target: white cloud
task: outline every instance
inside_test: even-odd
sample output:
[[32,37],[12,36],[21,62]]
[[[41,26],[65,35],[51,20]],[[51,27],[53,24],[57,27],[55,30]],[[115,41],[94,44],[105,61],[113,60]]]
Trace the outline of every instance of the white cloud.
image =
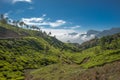
[[52,27],[56,27],[64,25],[66,22],[67,21],[62,20],[58,20],[54,22],[48,22],[48,24]]
[[43,14],[42,17],[46,17],[47,15],[48,14]]
[[47,32],[47,33],[51,32],[53,37],[55,34],[57,38],[61,38],[58,36],[62,36],[69,33],[74,32],[76,32],[74,30],[64,29],[53,29],[47,28],[43,28],[42,30]]
[[[42,31],[46,31],[47,33],[51,32],[53,34],[50,36],[54,36],[55,35],[57,39],[61,40],[59,41],[67,42],[69,40],[73,43],[81,43],[90,39],[91,39],[92,36],[89,37],[85,36],[80,37],[80,34],[84,33],[83,32],[81,33],[76,32],[75,28],[76,29],[82,27],[78,25],[70,27],[68,27],[65,28],[65,27],[62,29],[57,29],[55,28],[63,25],[67,23],[66,21],[62,20],[57,20],[53,22],[47,19],[46,21],[46,14],[43,14],[41,17],[37,18],[38,17],[28,18],[22,18],[22,21],[29,25],[33,25],[40,26],[40,29],[41,27]],[[73,36],[68,34],[70,33],[71,33],[75,32],[79,34]],[[47,28],[46,26],[50,26],[51,28]],[[51,29],[52,27],[54,29]]]
[[70,29],[74,30],[82,27],[78,25],[75,26],[65,26],[64,29]]
[[[44,28],[41,30],[46,31],[48,34],[50,32],[52,33],[51,36],[54,36],[55,35],[58,40],[62,41],[62,42],[67,42],[68,40],[71,40],[74,41],[75,39],[77,39],[78,34],[77,36],[70,36],[70,35],[68,35],[69,33],[76,32],[75,30],[71,30],[71,29],[47,29],[47,28]],[[73,39],[74,39],[74,40]]]
[[95,35],[93,34],[89,36],[87,36],[86,34],[82,36],[80,36],[81,40],[86,41],[90,40],[91,39],[95,38]]
[[29,25],[31,24],[35,25],[34,24],[42,22],[44,19],[44,18],[39,17],[41,18],[32,17],[34,18],[22,18],[22,21]]
[[26,2],[31,3],[33,1],[31,0],[12,0],[12,3],[21,2]]
[[49,26],[54,28],[57,27],[58,27],[63,25],[67,22],[63,20],[57,20],[54,22],[49,21],[49,19],[46,20],[45,18],[46,14],[43,14],[42,17],[36,18],[37,17],[29,18],[23,18],[20,20],[24,22],[29,25],[43,26]]
[[7,18],[9,14],[10,13],[5,13],[4,16],[4,18]]
[[[63,42],[67,42],[68,40],[73,43],[79,43],[80,44],[91,39],[95,38],[95,35],[86,36],[88,35],[84,33],[87,33],[85,32],[80,32],[82,33],[75,31],[77,30],[67,29],[52,29],[48,28],[50,29],[46,28],[42,28],[42,30],[47,32],[47,33],[51,32],[53,34],[50,36],[54,36],[55,35],[57,39]],[[74,35],[69,35],[69,33],[75,33],[73,32],[77,33],[79,34],[77,34],[73,36]],[[81,34],[85,34],[83,35],[81,37]]]
[[83,31],[82,33],[78,33],[78,34],[73,36],[68,34],[62,35],[56,35],[57,37],[56,38],[64,42],[67,42],[68,40],[72,43],[79,43],[80,44],[91,39],[95,38],[95,35],[91,35],[89,36],[85,35],[83,36],[79,36],[83,33],[84,33]]
[[[33,25],[40,26],[40,29],[41,27],[42,31],[46,31],[47,33],[51,32],[53,34],[50,36],[54,36],[55,35],[58,40],[65,42],[69,41],[68,40],[73,43],[81,43],[89,40],[95,37],[94,36],[94,35],[87,36],[87,33],[86,35],[85,32],[81,32],[81,33],[76,31],[76,29],[80,28],[81,26],[78,25],[69,27],[63,27],[63,29],[58,29],[55,27],[59,27],[67,23],[67,22],[63,20],[59,20],[53,21],[49,20],[46,18],[46,14],[43,14],[41,17],[37,18],[38,17],[28,18],[22,18],[22,21],[29,25]],[[74,32],[79,34],[73,35],[69,35],[69,33],[73,33]],[[83,33],[85,34],[83,36],[80,36],[80,34],[84,34]],[[47,28],[47,26],[49,26],[52,28]]]
[[71,29],[76,29],[82,27],[78,25],[75,26],[71,27]]
[[[90,36],[86,34],[88,33],[82,32],[81,33],[76,31],[76,29],[82,27],[78,25],[71,27],[63,27],[63,29],[58,29],[53,27],[58,27],[62,25],[66,24],[66,21],[62,20],[57,20],[53,22],[49,21],[51,20],[46,20],[46,14],[41,15],[43,16],[36,18],[38,17],[26,18],[22,18],[21,21],[22,21],[29,25],[35,25],[40,27],[42,31],[46,31],[47,33],[51,32],[53,34],[50,36],[54,36],[55,35],[57,39],[61,40],[59,41],[67,42],[68,40],[73,43],[81,43],[89,40],[94,38],[96,36],[94,35],[90,35]],[[70,35],[69,33],[79,33],[75,35]],[[44,26],[49,26],[54,28],[48,28]],[[6,13],[5,16],[8,16],[8,13]],[[13,23],[12,25],[14,25]],[[11,20],[12,22],[12,19]],[[81,35],[82,34],[84,35]]]
[[[63,42],[67,42],[68,40],[73,43],[81,43],[91,39],[91,37],[83,37],[85,36],[81,37],[80,38],[80,34],[82,34],[86,32],[81,32],[81,33],[74,31],[76,30],[66,29],[51,29],[43,28],[42,30],[47,32],[47,33],[51,32],[53,34],[50,36],[54,36],[55,35],[57,39]],[[71,33],[75,32],[79,34],[73,36],[68,34],[70,33]]]

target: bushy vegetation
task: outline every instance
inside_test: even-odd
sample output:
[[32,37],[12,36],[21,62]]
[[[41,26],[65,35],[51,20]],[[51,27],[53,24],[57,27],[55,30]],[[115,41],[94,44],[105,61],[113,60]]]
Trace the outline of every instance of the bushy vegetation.
[[65,53],[63,52],[65,51],[73,52],[74,51],[76,47],[73,45],[71,45],[63,43],[55,38],[56,37],[51,37],[46,33],[42,31],[38,31],[25,29],[20,28],[14,25],[7,24],[7,20],[5,23],[3,19],[1,22],[0,20],[0,79],[7,80],[11,79],[16,80],[24,79],[25,78],[24,75],[25,70],[30,69],[36,69],[41,67],[42,66],[46,66],[52,64],[58,63],[62,61],[60,61],[61,53]]
[[[82,44],[82,45],[68,43],[64,43],[58,40],[54,37],[49,36],[47,33],[40,30],[38,31],[20,28],[14,25],[7,24],[6,19],[2,19],[2,21],[0,21],[0,80],[24,80],[25,78],[25,73],[31,71],[30,76],[32,75],[34,80],[40,79],[51,80],[52,80],[66,79],[75,73],[80,73],[86,69],[93,68],[91,67],[101,66],[107,63],[110,63],[115,61],[120,60],[120,33],[110,36],[104,37],[100,39],[95,39]],[[63,75],[62,79],[61,77],[60,79],[59,75]],[[53,79],[53,75],[56,76],[55,79]],[[39,69],[37,70],[33,71],[35,70],[33,69]],[[53,74],[50,73],[52,72]]]
[[[58,62],[58,58],[57,55],[59,51],[60,50],[58,50],[53,47],[49,48],[49,49],[45,47],[49,47],[49,44],[43,40],[42,39],[38,39],[30,37],[26,38],[18,39],[0,40],[0,72],[4,78],[11,79],[11,78],[14,79],[18,79],[16,78],[21,77],[23,78],[24,76],[23,71],[26,69],[31,69],[40,68],[38,67],[43,66],[56,63]],[[13,72],[13,75],[10,74]],[[17,76],[14,76],[15,75]]]
[[118,80],[120,79],[119,75],[120,77],[120,69],[119,64],[120,66],[120,61],[116,61],[116,62],[109,63],[102,66],[88,69],[79,68],[81,67],[79,65],[71,64],[73,65],[64,64],[60,65],[62,64],[57,64],[51,65],[44,67],[41,68],[36,70],[31,71],[28,75],[26,73],[26,79],[31,80],[106,80],[104,79],[109,80]]
[[[99,39],[99,43],[98,46],[97,46],[83,50],[83,51],[77,53],[73,53],[66,51],[65,50],[62,54],[61,52],[61,61],[63,61],[59,64],[52,65],[45,67],[43,67],[39,69],[31,71],[30,73],[26,75],[26,78],[30,80],[43,80],[41,79],[48,80],[87,80],[85,79],[92,80],[98,80],[98,79],[102,80],[106,79],[111,80],[115,80],[119,79],[119,72],[116,73],[117,70],[120,70],[119,68],[119,64],[115,62],[119,61],[118,62],[120,61],[120,50],[119,46],[120,44],[119,42],[120,38],[119,34],[114,34],[116,35],[109,36],[109,37],[113,38],[109,44],[107,40],[104,40],[104,42],[105,44],[103,49],[103,45],[100,44],[103,43],[102,39],[103,38]],[[115,44],[115,47],[110,45],[114,44],[114,40],[116,40],[117,44]],[[115,64],[113,67],[112,64],[115,63]],[[106,76],[101,76],[104,74]],[[106,64],[110,64],[111,65],[106,65]],[[104,37],[107,39],[109,38]],[[108,47],[110,48],[105,48]],[[110,68],[110,72],[109,70]],[[115,37],[116,36],[118,37]],[[114,69],[115,68],[117,69]]]

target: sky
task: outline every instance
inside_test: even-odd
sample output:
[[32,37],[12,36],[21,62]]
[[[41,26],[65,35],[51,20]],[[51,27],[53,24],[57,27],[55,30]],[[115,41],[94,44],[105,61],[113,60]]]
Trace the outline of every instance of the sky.
[[16,20],[20,20],[30,25],[36,25],[40,27],[48,32],[50,31],[54,34],[52,35],[61,35],[66,34],[72,32],[84,33],[85,32],[88,30],[94,29],[95,30],[102,30],[109,29],[113,27],[120,27],[120,0],[0,0],[0,13],[5,14],[11,18]]

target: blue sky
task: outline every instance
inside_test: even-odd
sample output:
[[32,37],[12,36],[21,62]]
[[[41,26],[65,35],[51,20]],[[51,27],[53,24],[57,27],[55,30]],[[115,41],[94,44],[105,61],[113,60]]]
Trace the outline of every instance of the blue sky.
[[[29,23],[27,24],[33,23],[31,24],[38,23],[42,23],[38,25],[41,26],[44,28],[55,29],[69,29],[73,31],[82,32],[86,31],[90,29],[100,30],[109,29],[113,27],[120,27],[120,0],[0,0],[0,13],[6,13],[10,18],[14,19],[25,20]],[[37,23],[35,19],[39,20],[37,21]],[[42,19],[44,20],[41,20]]]

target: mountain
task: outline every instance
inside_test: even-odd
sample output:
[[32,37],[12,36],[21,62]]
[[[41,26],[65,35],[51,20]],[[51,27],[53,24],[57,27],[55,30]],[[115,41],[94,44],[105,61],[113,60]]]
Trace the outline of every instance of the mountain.
[[[38,30],[24,29],[17,26],[8,24],[0,21],[0,80],[75,80],[87,80],[85,79],[94,80],[105,80],[103,79],[112,80],[119,80],[119,75],[120,67],[119,69],[120,55],[120,33],[109,36],[107,36],[100,38],[96,38],[92,40],[86,42],[80,45],[79,44],[65,43],[62,42],[56,39],[56,37],[52,37],[47,34],[47,33],[40,30]],[[76,35],[80,37],[79,34],[74,33],[71,35]],[[83,35],[83,39],[85,39],[87,35]]]
[[74,36],[78,34],[79,33],[74,32],[72,33],[68,33],[68,35]]
[[79,43],[80,44],[84,42],[88,41],[97,37],[97,38],[101,38],[101,37],[115,34],[120,32],[120,28],[113,28],[109,30],[98,31],[94,30],[89,30],[85,33],[84,34],[74,33],[76,32],[72,33],[69,33],[68,36],[70,37],[71,35],[70,41],[68,37],[68,40],[72,43]]
[[96,35],[100,33],[100,31],[93,30],[89,30],[88,32],[87,30],[87,36],[89,36],[93,34]]
[[120,28],[113,28],[109,30],[105,30],[96,35],[97,37],[101,37],[109,35],[112,35],[120,32]]

